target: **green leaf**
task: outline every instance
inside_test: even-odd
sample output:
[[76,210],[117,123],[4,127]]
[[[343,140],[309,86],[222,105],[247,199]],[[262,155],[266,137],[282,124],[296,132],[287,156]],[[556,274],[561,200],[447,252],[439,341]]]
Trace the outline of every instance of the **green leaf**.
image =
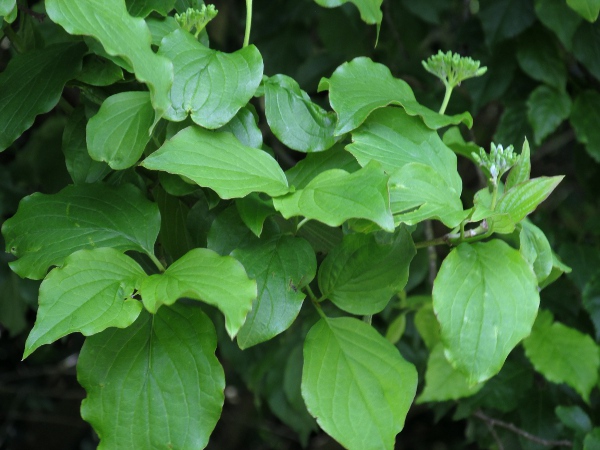
[[251,45],[229,54],[209,49],[196,40],[193,35],[181,29],[177,29],[162,39],[158,54],[169,58],[173,63],[175,75],[170,94],[171,105],[165,115],[168,120],[183,121],[189,114],[194,122],[206,128],[213,129],[223,126],[233,118],[241,107],[247,104],[258,88],[263,76],[263,63],[261,55],[255,46]]
[[259,194],[253,193],[245,197],[236,200],[236,206],[239,214],[245,225],[259,238],[263,229],[265,219],[275,213],[271,199],[267,200],[262,199]]
[[180,27],[174,17],[170,16],[164,17],[157,17],[151,16],[146,18],[146,22],[149,29],[151,33],[153,46],[159,47],[163,38]]
[[335,144],[334,130],[336,123],[336,114],[332,112],[327,112],[322,108],[311,101],[310,97],[300,87],[296,81],[286,75],[276,75],[264,81],[265,101],[265,114],[271,130],[280,141],[291,149],[303,152],[317,152],[326,150]]
[[407,283],[410,263],[416,253],[413,241],[406,227],[402,227],[394,234],[355,234],[345,235],[341,244],[333,249],[320,265],[318,277],[319,287],[322,294],[342,310],[358,315],[375,314],[383,310],[393,295],[401,291]]
[[488,242],[471,244],[464,243],[453,249],[443,262],[434,283],[433,294],[433,306],[439,322],[446,356],[454,367],[467,375],[470,385],[483,382],[499,372],[510,351],[524,338],[529,335],[537,313],[539,301],[536,279],[532,269],[519,253],[500,240],[493,240]]
[[591,73],[597,80],[600,80],[600,27],[598,22],[592,24],[585,22],[578,27],[578,28],[573,39],[573,54],[577,60],[581,62]]
[[591,391],[598,381],[598,377],[600,366],[600,353],[598,347],[590,336],[557,322],[553,322],[552,314],[547,311],[541,311],[536,321],[530,336],[522,342],[527,356],[537,371],[550,381],[556,383],[566,383],[577,391],[587,403]]
[[222,255],[229,255],[235,249],[242,246],[247,243],[256,239],[251,230],[243,222],[235,206],[231,206],[220,213],[212,223],[207,238],[207,247]]
[[198,449],[204,448],[220,416],[224,399],[225,380],[223,370],[214,353],[217,342],[215,330],[210,320],[199,308],[179,304],[163,308],[154,316],[143,311],[133,325],[125,329],[111,329],[87,339],[80,353],[77,369],[79,382],[87,392],[87,398],[82,401],[81,416],[92,425],[101,440],[99,450],[126,450],[147,448]]
[[600,121],[600,93],[594,90],[587,90],[580,93],[576,98],[573,105],[570,118],[570,122],[574,129],[578,140],[584,144],[588,153],[598,162],[600,162],[600,127],[597,126]]
[[600,340],[600,272],[598,272],[590,281],[586,283],[582,293],[582,304],[584,308],[588,313],[595,329],[595,336],[597,341]]
[[600,0],[567,0],[567,5],[575,11],[586,20],[590,22],[594,22],[597,20],[600,10]]
[[489,47],[498,42],[514,37],[530,26],[536,19],[532,1],[514,0],[496,0],[492,2],[482,2],[479,14],[485,34],[486,42]]
[[86,126],[87,122],[83,106],[75,109],[70,116],[63,132],[62,145],[66,166],[75,184],[92,183],[102,180],[111,170],[105,163],[92,160],[88,152],[86,141]]
[[188,206],[177,198],[169,194],[158,185],[153,191],[154,198],[159,208],[161,216],[161,227],[159,235],[160,242],[167,253],[175,260],[181,257],[195,246],[186,225],[188,214],[190,210]]
[[584,440],[584,444],[583,450],[600,450],[600,427],[595,427],[591,432],[587,434]]
[[460,195],[462,187],[462,181],[457,171],[457,157],[442,141],[436,132],[426,127],[419,118],[411,117],[404,111],[398,108],[385,108],[374,112],[361,127],[352,133],[353,143],[345,148],[355,156],[359,163],[363,166],[373,159],[380,162],[385,170],[390,173],[410,163],[421,163],[431,167],[437,172],[442,179]]
[[564,425],[577,432],[586,433],[592,431],[592,423],[589,417],[581,407],[577,406],[558,406],[554,411]]
[[567,77],[566,66],[559,53],[559,49],[552,34],[539,27],[525,33],[519,41],[517,52],[517,59],[522,70],[533,79],[540,81],[549,85],[560,91],[564,91]]
[[388,178],[378,163],[372,162],[361,169],[351,174],[341,169],[332,169],[321,173],[310,181],[304,188],[281,197],[274,198],[274,206],[286,219],[295,216],[303,216],[308,219],[314,219],[331,226],[338,226],[347,220],[353,218],[362,218],[372,221],[386,231],[393,232],[394,224],[389,204],[387,183]]
[[314,0],[318,5],[329,8],[332,8],[340,6],[345,3],[350,2],[354,4],[359,10],[362,20],[367,23],[380,25],[383,17],[381,9],[382,0]]
[[395,344],[399,342],[403,335],[406,329],[406,313],[401,313],[388,325],[386,332],[385,337],[390,343]]
[[157,55],[151,50],[151,36],[145,21],[140,18],[134,18],[127,13],[124,0],[81,0],[74,3],[70,0],[48,0],[45,4],[47,13],[52,21],[59,24],[70,34],[91,36],[98,40],[108,55],[122,58],[133,70],[137,79],[141,82],[148,84],[151,94],[152,104],[156,112],[155,124],[164,113],[169,105],[168,93],[172,82],[173,74],[172,64],[167,59]]
[[411,88],[405,81],[393,77],[389,69],[385,66],[365,57],[359,57],[343,64],[337,68],[329,79],[323,78],[319,84],[319,91],[329,90],[329,100],[333,109],[338,115],[338,122],[335,129],[335,135],[338,136],[358,128],[374,110],[390,105],[401,105],[409,116],[420,116],[429,128],[435,129],[454,124],[465,123],[468,127],[472,126],[472,116],[467,112],[454,116],[447,116],[439,114],[421,105],[417,101]]
[[525,101],[517,101],[506,106],[496,129],[494,136],[493,141],[506,147],[512,145],[517,148],[527,137],[533,135],[533,131],[529,123],[527,115],[527,106]]
[[227,131],[231,133],[244,145],[250,147],[261,149],[263,144],[263,138],[262,133],[256,122],[257,121],[255,109],[250,103],[240,109],[236,114],[229,122],[218,129],[217,131]]
[[16,6],[16,0],[0,0],[0,16],[5,16],[9,15]]
[[244,265],[249,276],[257,282],[258,294],[252,305],[252,309],[237,336],[237,341],[240,348],[244,349],[268,340],[289,328],[296,318],[301,308],[305,294],[300,290],[312,281],[316,272],[316,256],[309,243],[305,239],[282,235],[262,240],[235,250],[232,255]]
[[480,147],[473,142],[466,142],[461,134],[459,126],[450,127],[443,135],[442,138],[443,143],[455,153],[468,159],[475,163],[476,162],[472,155],[474,153],[478,154]]
[[153,124],[154,112],[148,92],[124,92],[108,97],[102,104],[97,114],[90,119],[87,125],[87,143],[90,156],[97,161],[105,161],[113,170],[122,170],[132,166],[138,161],[150,139],[149,131]]
[[417,383],[417,374],[413,365],[405,361],[396,348],[370,326],[360,320],[345,317],[341,318],[323,318],[312,327],[306,338],[304,346],[304,364],[302,378],[302,394],[310,414],[316,418],[321,428],[349,450],[393,449],[396,434],[402,430],[406,415],[415,395]]
[[530,179],[531,166],[530,155],[530,148],[528,140],[525,138],[519,158],[514,166],[510,170],[505,183],[505,192],[517,185],[525,182]]
[[264,151],[242,145],[230,132],[212,132],[195,126],[191,126],[179,132],[159,149],[144,160],[141,165],[152,170],[159,170],[184,176],[201,186],[211,188],[223,199],[245,196],[252,192],[264,192],[272,196],[282,195],[288,192],[287,180],[278,163]]
[[553,88],[547,86],[541,85],[531,93],[527,102],[528,114],[528,119],[534,130],[535,144],[540,145],[545,138],[557,129],[562,122],[569,117],[571,109],[571,100],[569,95],[564,91],[559,91]]
[[416,313],[414,319],[414,323],[423,341],[431,351],[440,340],[440,327],[435,315],[431,301],[419,309]]
[[520,245],[520,251],[526,261],[530,263],[536,275],[539,285],[551,274],[553,266],[553,255],[551,246],[542,230],[529,221],[525,219],[522,223],[522,229],[519,235]]
[[425,386],[423,390],[416,400],[417,404],[428,402],[438,402],[450,400],[455,400],[473,395],[477,393],[485,384],[482,383],[471,386],[468,382],[464,374],[454,369],[444,355],[444,348],[442,344],[438,342],[430,353],[425,374]]
[[134,260],[112,248],[100,248],[92,250],[81,250],[67,257],[62,266],[51,271],[40,287],[39,304],[35,325],[28,336],[23,357],[25,358],[42,345],[51,343],[73,332],[80,332],[87,336],[98,333],[110,327],[125,328],[129,326],[136,320],[142,309],[141,302],[130,297],[146,275],[142,269]]
[[566,49],[570,50],[572,46],[573,35],[581,22],[581,17],[577,15],[574,11],[567,6],[566,2],[551,0],[535,0],[535,7],[536,15],[543,24],[557,35]]
[[456,227],[468,216],[469,212],[464,211],[460,197],[460,191],[457,192],[445,182],[443,178],[431,167],[420,163],[410,163],[391,174],[389,183],[391,208],[396,223],[405,223],[410,226],[428,219],[438,219],[450,228]]
[[26,130],[32,125],[36,116],[50,111],[58,102],[62,93],[65,83],[75,77],[81,68],[81,63],[85,50],[85,45],[68,43],[51,45],[43,49],[30,51],[12,57],[7,67],[0,75],[0,152],[6,149]]
[[124,80],[123,73],[121,68],[113,62],[94,54],[89,54],[84,57],[82,69],[76,79],[84,83],[94,86],[108,86],[112,84]]
[[58,193],[50,195],[36,193],[24,198],[20,203],[16,214],[4,223],[2,230],[6,243],[6,250],[19,258],[10,264],[11,268],[23,278],[43,279],[49,266],[61,265],[66,257],[77,250],[110,247],[122,252],[132,250],[153,255],[154,244],[160,228],[160,217],[157,205],[147,200],[139,190],[128,184],[117,187],[102,185],[85,184],[76,186],[68,186]]
[[144,305],[148,311],[155,313],[163,305],[172,305],[180,298],[185,297],[201,301],[214,306],[222,311],[226,319],[226,330],[233,339],[243,324],[257,294],[256,282],[249,279],[242,265],[236,260],[229,256],[221,256],[212,250],[201,248],[197,248],[190,251],[167,268],[164,273],[153,275],[143,280],[140,290]]
[[140,17],[147,17],[153,10],[163,16],[165,16],[174,8],[175,0],[126,0],[127,11],[133,16]]

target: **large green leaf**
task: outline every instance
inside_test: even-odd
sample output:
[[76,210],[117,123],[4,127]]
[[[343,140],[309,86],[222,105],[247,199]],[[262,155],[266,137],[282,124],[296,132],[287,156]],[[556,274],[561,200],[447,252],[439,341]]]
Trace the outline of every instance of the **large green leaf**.
[[340,6],[345,3],[350,2],[356,5],[359,10],[362,20],[367,23],[380,25],[383,17],[381,9],[382,0],[314,0],[318,5],[329,8],[332,8]]
[[434,284],[433,295],[433,304],[440,326],[446,357],[454,367],[467,375],[470,385],[482,382],[499,372],[510,351],[524,338],[529,335],[537,314],[539,299],[536,279],[532,269],[519,252],[501,240],[493,240],[488,242],[471,244],[463,243],[453,250],[443,262]]
[[331,226],[338,226],[347,220],[353,218],[361,218],[369,220],[375,223],[385,230],[392,232],[394,228],[393,218],[390,210],[387,185],[388,178],[378,163],[372,162],[361,169],[351,174],[341,169],[332,169],[321,173],[310,181],[305,187],[282,197],[274,198],[274,207],[286,218],[297,216],[303,216],[309,219],[314,219]]
[[94,428],[101,440],[98,450],[165,449],[202,449],[207,445],[209,437],[220,416],[223,403],[225,382],[223,370],[214,354],[217,342],[215,330],[210,320],[198,307],[177,304],[170,307],[163,307],[155,316],[143,311],[136,322],[126,329],[110,329],[87,339],[81,351],[77,367],[78,380],[87,392],[87,397],[82,403],[81,414]]
[[146,274],[134,260],[112,248],[100,248],[92,250],[81,250],[67,257],[62,266],[51,271],[40,287],[38,312],[35,325],[28,337],[25,347],[24,359],[42,345],[51,343],[73,332],[80,332],[87,336],[98,333],[109,327],[126,328],[134,322],[142,309],[141,303],[137,300],[130,298]]
[[356,318],[323,318],[312,327],[306,338],[304,346],[304,362],[302,378],[302,395],[309,411],[323,429],[346,448],[353,450],[390,450],[394,448],[395,435],[402,430],[406,415],[415,395],[417,383],[417,374],[413,365],[404,360],[396,348],[370,326]]
[[476,394],[483,387],[482,383],[471,386],[468,382],[464,374],[454,369],[444,356],[444,349],[442,344],[438,342],[432,350],[429,356],[425,378],[425,386],[415,403],[436,402],[451,400],[455,400]]
[[365,122],[361,127],[352,133],[353,143],[345,148],[353,154],[361,165],[365,165],[372,160],[379,161],[387,172],[392,172],[410,163],[421,163],[432,167],[451,188],[460,195],[462,188],[462,181],[457,171],[457,156],[442,141],[437,133],[425,126],[419,118],[411,117],[400,108],[386,108],[375,111]]
[[157,206],[146,199],[140,191],[131,185],[127,184],[116,187],[105,185],[86,185],[69,186],[56,194],[48,195],[37,193],[24,198],[20,203],[17,213],[3,224],[2,230],[6,243],[6,250],[19,258],[10,264],[12,269],[22,277],[43,279],[49,266],[62,264],[65,257],[78,250],[105,247],[111,247],[121,251],[133,250],[152,255],[160,226],[160,216]]
[[532,1],[514,0],[497,0],[488,2],[482,2],[479,14],[485,34],[486,42],[490,48],[496,43],[514,37],[530,26],[536,19],[535,13]]
[[132,166],[138,161],[150,139],[149,131],[153,123],[154,112],[148,92],[123,92],[109,97],[104,101],[96,115],[90,119],[87,125],[87,143],[90,156],[97,161],[105,161],[112,169],[122,170]]
[[173,67],[169,60],[154,53],[151,48],[151,36],[145,21],[141,18],[134,18],[127,12],[124,0],[79,0],[75,2],[68,0],[47,0],[45,4],[46,11],[52,21],[59,24],[70,34],[92,36],[100,42],[108,55],[120,57],[130,65],[138,80],[148,84],[152,98],[152,104],[156,112],[156,122],[164,113],[170,104],[168,94],[173,78]]
[[553,322],[552,314],[547,311],[542,311],[537,318],[530,337],[524,340],[523,344],[527,356],[537,371],[541,373],[550,381],[557,383],[566,383],[575,389],[588,403],[590,392],[598,381],[598,377],[600,366],[600,353],[597,345],[590,336],[557,322]]
[[569,95],[564,91],[555,89],[545,85],[541,85],[531,93],[527,102],[528,112],[528,119],[533,128],[536,144],[540,145],[544,139],[558,128],[562,121],[568,118],[571,110],[571,100]]
[[16,0],[0,0],[0,16],[6,16],[12,12],[16,5]]
[[282,235],[262,240],[235,250],[232,255],[243,264],[250,277],[256,280],[258,289],[258,294],[252,306],[252,310],[249,314],[237,337],[238,346],[243,349],[268,340],[289,328],[299,313],[305,294],[300,291],[303,287],[311,282],[316,272],[316,256],[309,243],[305,239]]
[[252,192],[264,192],[272,196],[282,195],[288,192],[287,180],[278,163],[264,151],[242,145],[231,133],[208,131],[195,126],[191,126],[182,130],[169,140],[157,151],[145,159],[140,165],[152,170],[159,170],[188,177],[199,185],[213,189],[222,198],[244,197]]
[[321,152],[309,154],[303,159],[285,173],[289,184],[297,189],[303,188],[314,178],[319,174],[327,170],[334,169],[341,169],[351,173],[357,171],[361,167],[353,156],[344,150],[340,143],[326,152]]
[[600,0],[567,0],[568,7],[570,7],[585,19],[590,22],[594,22],[597,20],[600,10]]
[[310,97],[302,90],[296,81],[286,75],[276,75],[271,77],[264,83],[265,99],[265,114],[271,130],[279,140],[291,149],[304,152],[318,152],[330,148],[336,141],[334,130],[336,122],[336,115],[332,112],[327,112],[322,108],[311,101]]
[[365,57],[359,57],[338,67],[329,79],[323,78],[319,85],[319,91],[328,90],[330,103],[332,107],[338,115],[338,122],[335,129],[335,135],[340,135],[353,130],[361,125],[374,110],[393,104],[402,106],[410,116],[420,116],[427,126],[433,129],[463,122],[468,126],[472,126],[472,116],[467,112],[454,116],[447,116],[439,114],[421,105],[417,101],[411,88],[405,81],[393,77],[389,69],[385,66]]
[[182,29],[177,29],[162,39],[159,54],[168,58],[173,62],[175,76],[170,95],[171,105],[164,116],[170,120],[183,121],[189,114],[194,122],[206,128],[213,129],[223,126],[233,118],[239,109],[251,99],[259,85],[263,75],[263,64],[261,55],[255,46],[251,45],[229,54],[210,49],[201,44],[193,35]]
[[51,45],[43,49],[26,52],[13,57],[6,68],[0,75],[0,152],[5,149],[26,130],[32,125],[36,116],[49,111],[58,103],[65,83],[76,76],[81,67],[81,63],[85,50],[85,45],[69,43]]
[[587,152],[597,161],[600,162],[600,127],[597,126],[600,121],[600,94],[595,90],[586,90],[578,95],[575,100],[572,109],[570,121],[575,131],[578,140],[585,144]]
[[179,298],[186,297],[205,302],[219,308],[225,316],[227,333],[233,338],[242,326],[257,294],[256,282],[249,279],[242,265],[236,260],[229,256],[221,256],[211,250],[203,248],[197,248],[190,251],[167,268],[164,273],[153,275],[143,280],[140,290],[144,305],[150,312],[154,313],[163,305],[173,305]]
[[410,234],[405,227],[401,227],[394,235],[352,234],[344,236],[342,243],[330,252],[320,266],[318,278],[321,293],[338,307],[350,313],[359,315],[379,313],[384,309],[392,296],[403,289],[408,279],[408,269],[416,251]]
[[403,222],[411,226],[427,219],[438,219],[450,228],[454,228],[468,216],[468,212],[464,211],[460,197],[460,191],[456,192],[431,166],[419,163],[409,163],[391,174],[389,183],[391,208],[396,223]]
[[522,70],[528,75],[534,79],[545,83],[561,91],[565,89],[567,75],[565,62],[561,58],[558,45],[555,41],[552,34],[541,27],[530,30],[524,34],[519,42],[517,53],[517,59]]

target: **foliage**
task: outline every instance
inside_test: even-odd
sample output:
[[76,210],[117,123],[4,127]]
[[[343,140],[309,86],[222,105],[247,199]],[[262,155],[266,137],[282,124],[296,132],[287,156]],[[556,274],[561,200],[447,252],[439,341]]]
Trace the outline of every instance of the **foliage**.
[[[227,386],[246,385],[262,411],[270,410],[307,447],[314,433],[326,434],[347,449],[391,449],[409,434],[420,403],[439,419],[465,421],[465,440],[486,448],[531,449],[566,446],[584,450],[599,447],[600,316],[597,189],[600,155],[600,87],[598,0],[492,0],[485,2],[334,0],[274,1],[271,6],[223,2],[231,16],[219,17],[216,7],[196,0],[49,0],[31,3],[0,0],[5,51],[0,76],[0,207],[5,254],[0,267],[0,325],[18,340],[27,360],[80,334],[86,337],[77,362],[77,379],[86,392],[80,415],[94,427],[101,449],[164,448],[205,449],[223,414]],[[25,341],[28,310],[38,311]],[[317,22],[318,42],[310,37]],[[467,32],[451,30],[453,21]]]

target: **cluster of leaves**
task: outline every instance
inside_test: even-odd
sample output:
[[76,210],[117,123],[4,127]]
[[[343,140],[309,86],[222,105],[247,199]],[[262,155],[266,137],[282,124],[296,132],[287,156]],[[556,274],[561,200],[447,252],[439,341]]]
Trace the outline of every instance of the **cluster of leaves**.
[[[12,275],[2,268],[0,283],[19,293],[0,299],[0,320],[15,335],[24,329],[26,280],[40,280],[37,318],[24,346],[26,358],[42,346],[78,332],[86,337],[77,365],[78,380],[87,392],[80,414],[100,436],[100,448],[205,448],[223,410],[226,360],[275,415],[306,441],[318,426],[347,449],[392,449],[415,398],[442,416],[455,406],[454,418],[470,420],[467,437],[483,446],[513,449],[566,444],[585,449],[600,447],[600,427],[591,412],[597,400],[599,353],[598,254],[553,224],[550,210],[535,224],[527,218],[558,186],[563,176],[531,178],[531,160],[565,137],[580,142],[592,159],[600,159],[597,1],[557,0],[470,2],[467,23],[477,24],[470,53],[484,62],[441,52],[422,63],[446,87],[439,112],[431,108],[437,100],[424,94],[419,102],[409,83],[365,55],[347,59],[317,82],[329,104],[310,96],[296,78],[269,70],[281,63],[274,57],[264,61],[260,41],[265,37],[257,30],[257,45],[245,45],[231,52],[216,50],[205,28],[217,11],[194,0],[48,0],[36,6],[48,17],[41,23],[14,1],[0,0],[11,57],[0,76],[0,149],[16,157],[3,170],[2,214],[10,217],[1,226]],[[453,89],[460,108],[470,91],[472,110],[484,116],[494,98],[505,101],[489,154],[465,137],[489,141],[469,112],[445,114]],[[388,11],[391,23],[407,11],[425,24],[455,10],[447,1],[402,2],[401,10]],[[384,19],[381,0],[361,0],[329,12],[377,25],[377,35]],[[29,184],[41,191],[28,195],[16,182],[31,157],[40,169]],[[584,299],[565,314],[567,281],[558,277],[574,268],[571,278]],[[380,36],[380,54],[395,53],[405,36]],[[450,251],[438,265],[435,247],[449,245]],[[43,152],[57,135],[61,154]],[[293,167],[286,167],[286,156],[305,154]],[[479,174],[484,186],[472,187],[469,174]],[[52,111],[41,126],[30,129],[38,116]],[[315,0],[330,9],[345,1]]]

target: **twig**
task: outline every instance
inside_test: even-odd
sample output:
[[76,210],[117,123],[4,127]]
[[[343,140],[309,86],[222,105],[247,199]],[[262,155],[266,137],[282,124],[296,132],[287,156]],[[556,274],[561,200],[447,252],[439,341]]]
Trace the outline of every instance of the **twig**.
[[538,444],[550,447],[554,446],[573,447],[573,442],[566,440],[547,440],[531,434],[519,428],[513,424],[496,419],[489,416],[479,410],[474,413],[473,415],[484,422],[493,429],[496,426],[506,429],[522,437]]

